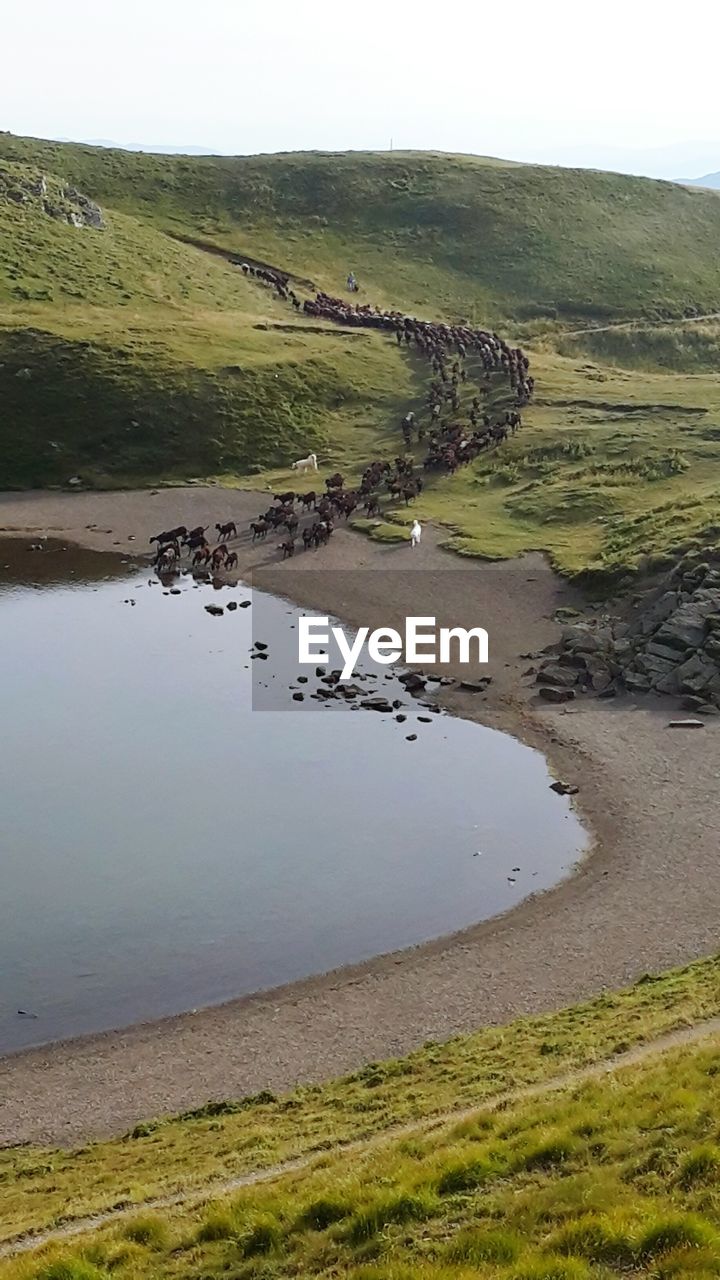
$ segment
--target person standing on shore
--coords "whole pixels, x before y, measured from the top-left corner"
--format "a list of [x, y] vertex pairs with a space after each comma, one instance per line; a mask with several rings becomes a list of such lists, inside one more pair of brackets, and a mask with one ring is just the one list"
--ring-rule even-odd
[[417, 519], [415, 519], [411, 527], [410, 536], [410, 543], [412, 548], [416, 547], [420, 544], [422, 531], [421, 526]]

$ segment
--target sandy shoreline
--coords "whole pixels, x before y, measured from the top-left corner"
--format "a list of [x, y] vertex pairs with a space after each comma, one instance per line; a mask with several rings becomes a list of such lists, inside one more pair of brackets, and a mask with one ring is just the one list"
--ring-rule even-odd
[[[546, 754], [556, 775], [579, 786], [579, 809], [594, 837], [594, 850], [571, 879], [505, 915], [446, 939], [204, 1011], [18, 1053], [0, 1060], [0, 1142], [40, 1141], [68, 1143], [128, 1129], [137, 1120], [264, 1088], [277, 1090], [351, 1070], [367, 1060], [405, 1052], [423, 1042], [571, 1002], [717, 949], [720, 896], [714, 831], [720, 808], [714, 725], [692, 735], [667, 733], [668, 706], [645, 707], [589, 701], [569, 710], [532, 706], [522, 681], [528, 658], [555, 635], [552, 612], [570, 597], [537, 556], [508, 567], [481, 566], [443, 553], [428, 529], [419, 553], [377, 544], [340, 529], [327, 549], [278, 567], [275, 539], [253, 549], [245, 538], [237, 547], [243, 575], [263, 566], [273, 568], [267, 584], [308, 606], [325, 608], [352, 622], [389, 623], [409, 612], [422, 612], [429, 599], [441, 624], [477, 623], [479, 606], [493, 641], [489, 695], [451, 691], [446, 704], [460, 714], [512, 732]], [[149, 535], [176, 522], [194, 524], [234, 518], [244, 526], [263, 506], [262, 495], [193, 487], [148, 493], [0, 495], [0, 534], [48, 534], [97, 550], [144, 552]]]

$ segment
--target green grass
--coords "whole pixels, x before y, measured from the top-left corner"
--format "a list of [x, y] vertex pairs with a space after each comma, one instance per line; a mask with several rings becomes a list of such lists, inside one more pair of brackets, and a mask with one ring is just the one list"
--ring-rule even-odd
[[720, 306], [720, 266], [716, 251], [720, 228], [720, 201], [712, 192], [615, 174], [493, 162], [473, 157], [418, 153], [299, 154], [252, 157], [157, 156], [19, 138], [0, 134], [0, 161], [26, 164], [67, 178], [105, 206], [144, 219], [165, 230], [197, 237], [286, 266], [298, 274], [336, 288], [352, 266], [372, 297], [442, 312], [465, 312], [474, 305], [482, 314], [523, 319], [532, 315], [593, 316], [681, 315], [691, 310], [710, 311]]
[[[134, 1223], [120, 1223], [70, 1245], [49, 1247], [40, 1255], [0, 1265], [2, 1280], [84, 1279], [113, 1276], [125, 1280], [151, 1275], [157, 1280], [204, 1280], [227, 1274], [238, 1280], [348, 1276], [352, 1280], [558, 1280], [605, 1279], [622, 1274], [662, 1279], [717, 1276], [720, 1270], [720, 1179], [712, 1141], [717, 1134], [720, 1093], [718, 1041], [675, 1050], [603, 1077], [433, 1127], [318, 1158], [302, 1169], [198, 1207], [170, 1209]], [[457, 1169], [483, 1169], [483, 1178], [458, 1179]]]
[[[123, 1204], [138, 1205], [138, 1216], [123, 1228], [157, 1241], [157, 1214], [148, 1215], [141, 1205], [153, 1196], [228, 1179], [287, 1160], [381, 1135], [396, 1126], [477, 1105], [521, 1085], [533, 1084], [645, 1042], [663, 1033], [720, 1014], [720, 960], [712, 959], [561, 1012], [521, 1020], [504, 1028], [488, 1028], [443, 1044], [431, 1044], [403, 1059], [374, 1063], [339, 1081], [300, 1087], [288, 1095], [213, 1102], [179, 1118], [149, 1118], [122, 1139], [90, 1144], [74, 1151], [23, 1147], [0, 1151], [0, 1240]], [[433, 1185], [438, 1196], [472, 1194], [497, 1177], [494, 1154], [459, 1143]], [[539, 1131], [524, 1157], [536, 1174], [574, 1159], [575, 1140]], [[316, 1228], [348, 1217], [348, 1202], [343, 1190], [329, 1185], [306, 1200], [304, 1224]], [[694, 1165], [683, 1166], [681, 1177], [687, 1185], [698, 1186], [714, 1175], [714, 1134], [709, 1133]], [[227, 1228], [225, 1208], [206, 1228], [206, 1238], [220, 1238]], [[412, 1151], [416, 1137], [406, 1139]]]
[[[87, 484], [107, 487], [211, 478], [224, 484], [268, 486], [290, 479], [290, 461], [313, 449], [326, 465], [357, 479], [369, 459], [396, 453], [398, 416], [422, 403], [427, 370], [383, 335], [309, 324], [243, 273], [188, 240], [290, 268], [302, 280], [337, 292], [352, 265], [369, 299], [435, 317], [462, 318], [496, 325], [529, 347], [538, 391], [516, 439], [451, 478], [430, 477], [416, 514], [444, 525], [448, 545], [463, 554], [500, 558], [531, 549], [545, 550], [561, 571], [608, 583], [714, 528], [720, 497], [720, 323], [692, 323], [682, 317], [720, 309], [720, 196], [644, 179], [423, 153], [206, 158], [147, 155], [0, 136], [0, 488], [62, 484], [78, 473]], [[105, 229], [78, 229], [48, 216], [37, 198], [18, 204], [2, 197], [2, 184], [31, 187], [44, 174], [59, 204], [66, 181], [101, 203]], [[386, 508], [379, 522], [357, 523], [383, 541], [404, 537], [408, 511]]]

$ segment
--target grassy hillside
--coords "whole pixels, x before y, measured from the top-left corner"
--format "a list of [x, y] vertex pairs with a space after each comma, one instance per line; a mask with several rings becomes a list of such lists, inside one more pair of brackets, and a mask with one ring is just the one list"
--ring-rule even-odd
[[[7, 487], [63, 483], [78, 472], [86, 481], [107, 484], [253, 470], [326, 448], [329, 438], [367, 423], [383, 424], [396, 417], [411, 391], [412, 373], [406, 361], [375, 336], [290, 324], [287, 309], [225, 262], [168, 237], [150, 222], [103, 207], [104, 227], [78, 227], [45, 211], [45, 198], [33, 194], [46, 176], [36, 167], [0, 163], [0, 442], [3, 446], [0, 485]], [[62, 211], [63, 182], [50, 177], [48, 199]], [[2, 191], [20, 193], [20, 203]]]
[[101, 203], [178, 233], [196, 236], [286, 265], [288, 269], [335, 288], [353, 266], [373, 298], [440, 312], [467, 313], [474, 305], [479, 316], [520, 318], [542, 313], [572, 316], [674, 315], [720, 309], [720, 200], [712, 193], [675, 184], [597, 172], [490, 162], [470, 157], [413, 153], [298, 154], [254, 157], [194, 157], [149, 155], [16, 138], [0, 133], [0, 160], [22, 162], [65, 177]]
[[[89, 484], [116, 485], [212, 477], [224, 483], [285, 482], [292, 459], [314, 449], [328, 466], [356, 477], [371, 456], [395, 454], [398, 416], [421, 405], [427, 370], [380, 334], [311, 324], [215, 252], [244, 254], [294, 271], [301, 295], [315, 284], [338, 292], [349, 266], [359, 272], [364, 298], [430, 315], [495, 323], [530, 349], [537, 394], [514, 441], [451, 479], [431, 477], [416, 512], [446, 525], [450, 546], [472, 555], [503, 556], [531, 548], [547, 549], [560, 569], [613, 576], [715, 528], [720, 500], [720, 321], [686, 318], [720, 311], [720, 200], [714, 193], [616, 175], [507, 164], [465, 157], [402, 153], [223, 158], [146, 155], [0, 136], [0, 487], [62, 484], [77, 473]], [[101, 206], [103, 226], [73, 225], [83, 195]], [[389, 510], [373, 531], [380, 537], [402, 536], [406, 512]]]
[[[670, 1059], [649, 1059], [606, 1080], [566, 1082], [559, 1092], [544, 1093], [541, 1085], [720, 1011], [720, 963], [713, 959], [571, 1010], [476, 1033], [443, 1046], [431, 1045], [398, 1062], [373, 1064], [345, 1080], [299, 1089], [285, 1097], [212, 1104], [183, 1118], [140, 1125], [128, 1138], [67, 1152], [20, 1148], [0, 1154], [0, 1219], [3, 1239], [123, 1205], [124, 1215], [115, 1226], [70, 1244], [53, 1245], [38, 1256], [0, 1263], [2, 1280], [96, 1280], [100, 1277], [254, 1277], [354, 1275], [365, 1280], [482, 1275], [532, 1280], [612, 1274], [615, 1263], [643, 1274], [681, 1275], [682, 1265], [695, 1256], [700, 1275], [719, 1239], [720, 1214], [714, 1189], [720, 1167], [713, 1116], [717, 1103], [716, 1049], [687, 1047]], [[211, 1184], [301, 1156], [305, 1166], [219, 1201]], [[149, 1211], [142, 1203], [157, 1194], [206, 1186], [206, 1199], [194, 1207]], [[539, 1095], [491, 1106], [492, 1099], [531, 1083]], [[681, 1251], [663, 1264], [676, 1270], [653, 1270], [670, 1250]], [[476, 1114], [450, 1115], [475, 1106]]]

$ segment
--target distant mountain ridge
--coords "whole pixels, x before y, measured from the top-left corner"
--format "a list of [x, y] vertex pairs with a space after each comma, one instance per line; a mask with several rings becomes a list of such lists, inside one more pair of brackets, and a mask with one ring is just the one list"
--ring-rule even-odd
[[720, 172], [710, 173], [698, 178], [684, 180], [685, 185], [693, 185], [707, 188], [720, 189]]

